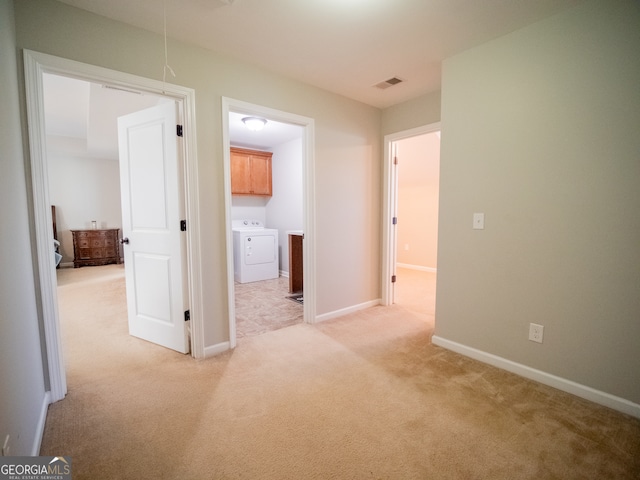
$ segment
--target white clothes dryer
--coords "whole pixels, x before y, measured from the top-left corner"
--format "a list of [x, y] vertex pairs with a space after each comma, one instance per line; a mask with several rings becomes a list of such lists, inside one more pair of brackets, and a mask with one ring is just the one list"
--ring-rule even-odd
[[234, 259], [234, 278], [236, 282], [245, 283], [279, 278], [278, 230], [265, 228], [263, 223], [258, 220], [234, 220], [232, 223]]

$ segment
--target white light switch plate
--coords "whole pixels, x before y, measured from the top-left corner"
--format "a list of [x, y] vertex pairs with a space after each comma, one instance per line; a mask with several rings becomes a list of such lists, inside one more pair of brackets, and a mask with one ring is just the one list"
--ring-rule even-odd
[[473, 229], [484, 229], [484, 213], [474, 213], [473, 216]]

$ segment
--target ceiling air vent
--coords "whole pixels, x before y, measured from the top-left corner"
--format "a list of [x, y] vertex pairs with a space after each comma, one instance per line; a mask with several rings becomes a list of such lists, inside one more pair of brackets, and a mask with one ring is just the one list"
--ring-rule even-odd
[[380, 89], [385, 89], [391, 87], [405, 81], [397, 77], [393, 77], [377, 84], [374, 86]]

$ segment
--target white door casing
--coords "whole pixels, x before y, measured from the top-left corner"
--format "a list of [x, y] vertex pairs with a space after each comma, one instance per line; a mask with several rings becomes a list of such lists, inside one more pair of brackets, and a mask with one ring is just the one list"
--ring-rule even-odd
[[234, 99], [222, 97], [222, 112], [224, 163], [225, 207], [227, 220], [226, 233], [228, 300], [230, 348], [235, 348], [236, 344], [235, 298], [234, 277], [233, 236], [231, 225], [232, 214], [231, 209], [232, 202], [230, 164], [229, 111], [253, 116], [258, 116], [303, 127], [303, 204], [304, 218], [303, 279], [305, 294], [303, 312], [304, 322], [309, 323], [316, 323], [316, 298], [315, 275], [316, 270], [315, 245], [315, 163], [314, 153], [315, 121], [311, 118], [266, 107]]
[[184, 234], [180, 228], [180, 221], [183, 216], [183, 207], [180, 177], [178, 137], [176, 133], [176, 106], [173, 101], [118, 118], [123, 235], [129, 330], [129, 334], [183, 353], [189, 353], [189, 341], [185, 318], [184, 283], [182, 238]]
[[48, 189], [48, 163], [47, 159], [42, 77], [44, 73], [68, 76], [92, 82], [107, 84], [169, 97], [182, 102], [185, 151], [184, 177], [186, 206], [188, 257], [189, 292], [191, 319], [191, 349], [193, 358], [204, 358], [206, 354], [204, 335], [201, 275], [201, 249], [200, 245], [198, 175], [195, 106], [195, 93], [193, 89], [104, 68], [25, 49], [23, 53], [24, 63], [27, 121], [31, 162], [31, 174], [35, 236], [35, 246], [37, 253], [37, 270], [39, 285], [39, 297], [42, 310], [42, 326], [46, 348], [46, 365], [48, 376], [47, 389], [50, 403], [60, 400], [66, 395], [67, 389], [56, 294], [56, 276], [53, 262], [51, 244], [52, 229], [51, 208]]
[[390, 274], [392, 279], [391, 284], [391, 304], [395, 303], [395, 290], [397, 274], [397, 243], [398, 229], [397, 222], [399, 221], [398, 216], [398, 170], [399, 166], [398, 159], [398, 143], [394, 141], [391, 145], [391, 178], [392, 194], [390, 199], [392, 220], [391, 229], [391, 242], [390, 246], [391, 264], [391, 270]]
[[394, 157], [396, 153], [395, 143], [401, 140], [428, 133], [439, 131], [441, 127], [441, 122], [434, 123], [384, 136], [384, 172], [383, 195], [382, 223], [383, 227], [382, 236], [382, 277], [381, 281], [382, 305], [391, 305], [394, 301], [394, 286], [391, 280], [396, 271], [397, 246], [396, 233], [397, 229], [392, 220], [397, 213], [397, 170], [394, 166]]

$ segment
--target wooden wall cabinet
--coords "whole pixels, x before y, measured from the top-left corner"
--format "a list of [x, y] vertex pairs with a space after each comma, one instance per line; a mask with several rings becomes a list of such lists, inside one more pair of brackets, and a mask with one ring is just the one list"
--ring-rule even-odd
[[272, 153], [268, 152], [231, 147], [230, 155], [231, 165], [231, 184], [232, 194], [237, 195], [245, 195], [268, 196], [272, 196]]
[[85, 266], [96, 266], [116, 263], [120, 263], [119, 238], [119, 229], [90, 229], [88, 230], [71, 230], [73, 238], [74, 252], [74, 268]]

